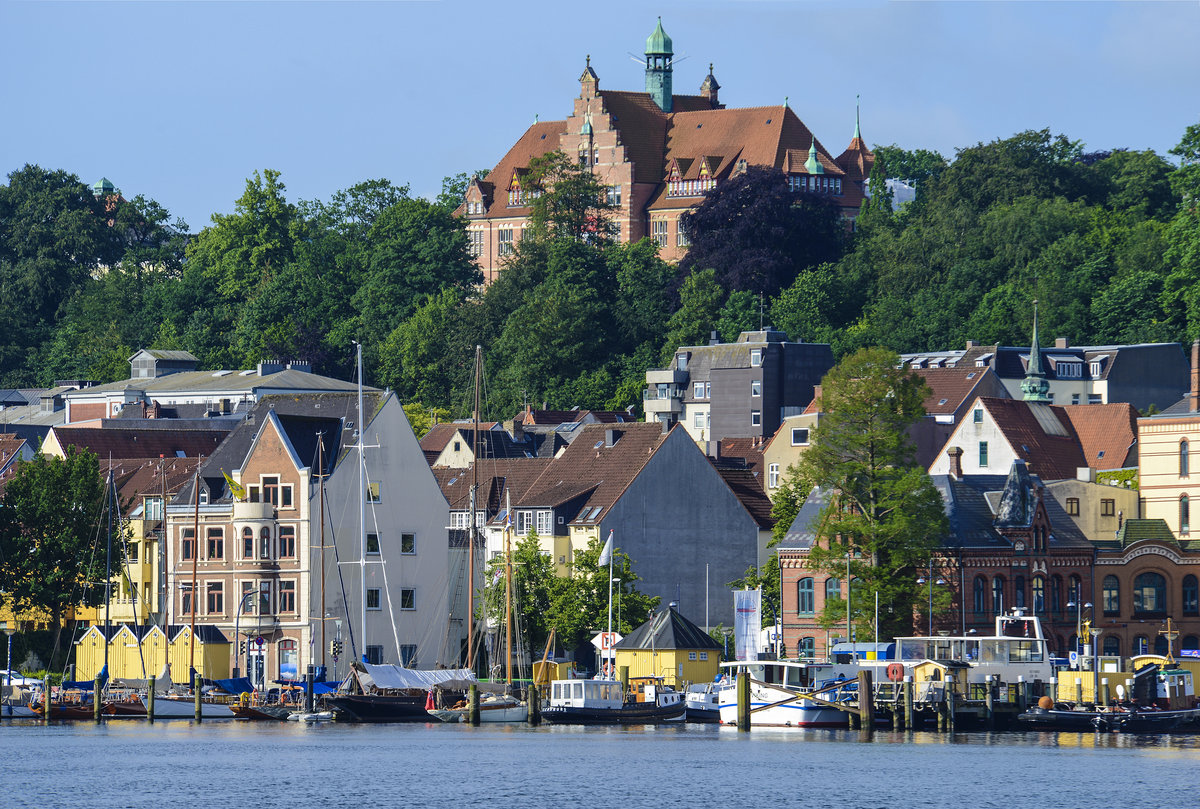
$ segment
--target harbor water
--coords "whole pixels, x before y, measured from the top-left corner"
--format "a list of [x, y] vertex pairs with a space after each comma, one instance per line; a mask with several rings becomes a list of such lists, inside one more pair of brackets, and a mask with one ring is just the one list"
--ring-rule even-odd
[[1192, 805], [1200, 735], [1153, 736], [1065, 733], [875, 733], [868, 737], [851, 731], [759, 730], [743, 735], [728, 727], [685, 725], [621, 728], [431, 725], [373, 725], [218, 722], [205, 723], [120, 721], [47, 725], [6, 720], [0, 727], [0, 802], [7, 807], [103, 806], [107, 809], [184, 806], [301, 807], [305, 806], [526, 807], [795, 806], [997, 808]]

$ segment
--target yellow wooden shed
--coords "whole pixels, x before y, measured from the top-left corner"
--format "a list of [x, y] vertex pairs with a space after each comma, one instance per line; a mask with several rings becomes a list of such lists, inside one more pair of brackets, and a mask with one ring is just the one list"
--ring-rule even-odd
[[709, 682], [714, 680], [719, 668], [722, 646], [696, 625], [681, 615], [673, 608], [668, 608], [634, 630], [615, 645], [614, 650], [617, 668], [627, 666], [630, 678], [645, 677], [662, 677], [666, 683], [681, 689], [688, 683]]

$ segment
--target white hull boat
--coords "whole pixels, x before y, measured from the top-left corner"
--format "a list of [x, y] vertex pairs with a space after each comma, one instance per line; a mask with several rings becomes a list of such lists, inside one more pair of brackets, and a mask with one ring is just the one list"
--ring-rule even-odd
[[[502, 696], [494, 698], [485, 699], [480, 701], [480, 723], [520, 723], [528, 721], [528, 705], [510, 696]], [[464, 706], [447, 709], [428, 709], [429, 714], [444, 722], [466, 722], [468, 709]]]
[[[193, 699], [184, 697], [169, 697], [156, 695], [154, 702], [154, 719], [195, 719], [195, 704]], [[226, 704], [203, 701], [201, 705], [201, 713], [202, 719], [235, 719], [232, 706]], [[143, 705], [147, 705], [146, 697], [141, 697]]]

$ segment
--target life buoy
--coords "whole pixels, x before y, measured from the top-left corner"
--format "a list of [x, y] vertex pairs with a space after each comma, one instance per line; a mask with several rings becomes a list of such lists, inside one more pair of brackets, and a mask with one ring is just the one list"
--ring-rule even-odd
[[611, 675], [612, 671], [612, 667], [611, 663], [606, 662], [603, 667], [603, 672], [606, 677]]
[[900, 682], [904, 676], [904, 666], [898, 663], [892, 663], [887, 666], [886, 672], [889, 680], [896, 682]]
[[243, 707], [248, 707], [250, 703], [251, 696], [249, 692], [241, 692], [239, 699], [240, 699], [240, 705]]

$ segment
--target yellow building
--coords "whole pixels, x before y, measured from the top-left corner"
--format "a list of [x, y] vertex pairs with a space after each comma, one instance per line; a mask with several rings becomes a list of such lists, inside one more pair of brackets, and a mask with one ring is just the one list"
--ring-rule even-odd
[[104, 665], [105, 645], [108, 652], [109, 677], [113, 679], [146, 679], [159, 676], [168, 662], [172, 681], [186, 683], [192, 664], [204, 679], [227, 679], [230, 675], [230, 641], [215, 627], [200, 624], [196, 628], [197, 642], [193, 659], [191, 644], [191, 632], [188, 626], [168, 626], [169, 640], [160, 627], [112, 625], [106, 643], [103, 626], [92, 626], [76, 644], [76, 680], [93, 680]]
[[718, 673], [722, 647], [718, 642], [671, 607], [655, 615], [616, 644], [614, 648], [616, 669], [627, 665], [630, 678], [647, 677], [662, 677], [667, 684], [682, 689], [688, 683], [712, 682]]
[[[1200, 395], [1193, 394], [1179, 403], [1154, 416], [1138, 419], [1139, 481], [1142, 518], [1165, 520], [1173, 533], [1182, 541], [1190, 537], [1191, 500], [1200, 496]], [[1191, 468], [1197, 466], [1194, 482]], [[1193, 454], [1197, 455], [1197, 461], [1190, 459]]]

